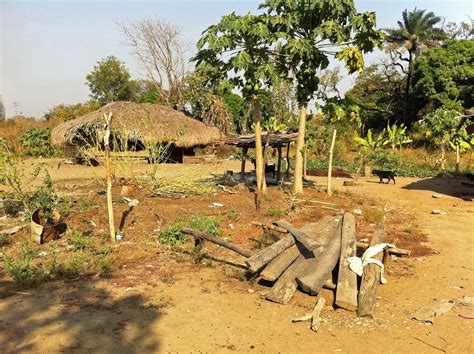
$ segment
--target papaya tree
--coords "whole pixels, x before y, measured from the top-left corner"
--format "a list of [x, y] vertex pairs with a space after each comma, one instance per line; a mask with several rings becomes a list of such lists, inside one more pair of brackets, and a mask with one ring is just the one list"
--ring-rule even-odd
[[383, 36], [381, 31], [376, 30], [376, 17], [374, 12], [357, 13], [352, 0], [334, 0], [330, 1], [310, 0], [266, 0], [259, 6], [266, 11], [269, 17], [269, 28], [279, 49], [275, 54], [276, 65], [281, 76], [293, 80], [296, 90], [299, 111], [298, 138], [296, 145], [296, 153], [293, 189], [295, 193], [303, 193], [303, 155], [305, 140], [305, 130], [308, 104], [313, 98], [318, 88], [319, 81], [318, 72], [328, 67], [330, 58], [333, 57], [344, 61], [349, 73], [362, 70], [363, 66], [363, 53], [372, 51], [374, 47], [380, 45]]
[[255, 129], [255, 153], [256, 159], [257, 195], [265, 190], [262, 139], [260, 90], [270, 84], [272, 69], [270, 62], [270, 46], [269, 39], [270, 33], [265, 16], [258, 16], [249, 14], [242, 16], [232, 13], [223, 17], [218, 24], [212, 25], [205, 30], [197, 44], [198, 52], [193, 59], [198, 65], [211, 65], [227, 76], [240, 89], [245, 100], [251, 103]]

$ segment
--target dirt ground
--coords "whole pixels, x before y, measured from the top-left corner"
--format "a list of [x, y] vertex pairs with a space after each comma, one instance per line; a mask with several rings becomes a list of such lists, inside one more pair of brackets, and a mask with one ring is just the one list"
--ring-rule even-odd
[[[152, 245], [144, 249], [143, 262], [125, 263], [107, 278], [90, 276], [73, 281], [57, 280], [35, 288], [19, 289], [6, 276], [0, 277], [0, 289], [5, 295], [0, 301], [0, 352], [197, 352], [369, 352], [442, 352], [463, 353], [474, 352], [474, 321], [458, 317], [460, 309], [456, 308], [435, 320], [433, 325], [422, 324], [410, 319], [412, 313], [421, 306], [435, 299], [454, 299], [465, 295], [474, 296], [473, 202], [464, 201], [457, 196], [468, 187], [462, 185], [463, 180], [455, 178], [416, 179], [412, 178], [397, 178], [397, 184], [380, 185], [377, 178], [363, 178], [357, 187], [342, 187], [342, 179], [334, 179], [335, 188], [351, 200], [374, 200], [385, 207], [393, 225], [408, 230], [414, 222], [427, 242], [412, 257], [392, 260], [387, 271], [388, 284], [380, 286], [374, 319], [359, 319], [354, 314], [331, 307], [333, 296], [327, 289], [320, 292], [328, 301], [322, 315], [325, 322], [317, 334], [308, 329], [308, 323], [291, 323], [291, 318], [310, 312], [317, 298], [298, 292], [288, 305], [280, 305], [264, 300], [264, 294], [271, 288], [256, 281], [250, 283], [243, 278], [242, 260], [216, 247], [206, 246], [215, 258], [196, 265], [182, 254], [166, 252]], [[232, 241], [248, 247], [256, 230], [248, 224], [252, 219], [270, 221], [275, 219], [266, 215], [259, 217], [250, 211], [238, 221], [225, 227], [225, 234], [232, 234]], [[73, 166], [62, 166], [52, 170], [54, 182], [68, 184], [71, 192], [90, 178], [91, 171]], [[168, 219], [179, 212], [185, 215], [191, 210], [195, 197], [174, 201], [161, 200], [155, 205]], [[223, 193], [205, 199], [203, 206], [217, 201], [240, 210], [252, 207], [250, 195], [247, 199]], [[317, 209], [289, 219], [298, 226], [319, 216]], [[239, 167], [233, 162], [215, 166], [216, 172]], [[305, 197], [324, 199], [324, 193], [312, 191]], [[433, 208], [445, 211], [446, 215], [432, 215]], [[313, 178], [315, 182], [324, 186], [325, 178]], [[272, 191], [273, 200], [280, 200], [284, 197]], [[215, 213], [214, 209], [202, 207], [206, 214]], [[370, 223], [361, 223], [362, 228], [371, 228]], [[396, 235], [388, 235], [391, 241], [398, 239]], [[434, 193], [440, 194], [441, 198], [431, 198]], [[435, 252], [420, 252], [428, 248]], [[87, 217], [94, 217], [94, 210]], [[93, 188], [89, 182], [85, 188]]]

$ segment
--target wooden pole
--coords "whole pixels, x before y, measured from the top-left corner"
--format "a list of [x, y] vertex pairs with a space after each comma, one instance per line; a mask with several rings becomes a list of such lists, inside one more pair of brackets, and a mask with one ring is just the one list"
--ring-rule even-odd
[[357, 297], [358, 293], [357, 288], [357, 274], [350, 269], [347, 259], [356, 255], [355, 219], [351, 213], [345, 212], [343, 219], [341, 238], [341, 246], [336, 291], [335, 304], [339, 307], [351, 311], [355, 311], [357, 308]]
[[109, 226], [110, 236], [113, 242], [117, 241], [116, 240], [114, 221], [113, 207], [112, 198], [112, 174], [111, 169], [110, 146], [110, 129], [112, 118], [112, 113], [104, 113], [103, 117], [105, 125], [105, 129], [103, 141], [104, 141], [105, 158], [105, 162], [107, 185], [106, 193], [107, 195], [107, 206], [108, 212]]
[[[375, 264], [371, 263], [366, 265], [365, 265], [360, 285], [358, 300], [358, 308], [357, 315], [360, 317], [368, 317], [372, 318], [376, 303], [377, 297], [377, 289], [380, 279], [381, 268]], [[384, 220], [377, 225], [370, 244], [372, 246], [382, 243], [384, 238]], [[380, 253], [372, 258], [382, 261], [383, 257], [383, 253]]]
[[276, 179], [278, 183], [281, 179], [281, 168], [282, 152], [282, 148], [281, 144], [278, 144], [277, 147], [278, 157], [277, 168], [277, 172]]
[[248, 152], [248, 146], [244, 146], [242, 150], [243, 153], [242, 158], [241, 165], [240, 178], [242, 182], [244, 182], [245, 176], [245, 170], [246, 160], [246, 156]]
[[458, 174], [460, 173], [460, 151], [459, 144], [457, 144], [456, 147], [456, 162], [455, 173]]
[[286, 171], [285, 175], [286, 179], [289, 179], [290, 173], [290, 162], [289, 158], [290, 146], [291, 142], [289, 142], [287, 143], [286, 158]]
[[328, 171], [327, 189], [327, 193], [330, 197], [332, 194], [332, 185], [331, 181], [332, 173], [332, 163], [333, 157], [334, 147], [337, 131], [338, 130], [334, 129], [332, 139], [329, 156]]

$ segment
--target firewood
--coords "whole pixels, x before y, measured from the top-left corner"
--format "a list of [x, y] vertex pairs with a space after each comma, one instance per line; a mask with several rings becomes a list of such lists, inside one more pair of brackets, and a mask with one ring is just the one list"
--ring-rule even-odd
[[286, 270], [301, 253], [297, 245], [295, 244], [287, 249], [281, 253], [268, 263], [268, 264], [265, 268], [261, 273], [262, 278], [268, 281], [273, 281], [277, 280], [280, 275]]
[[[403, 249], [395, 247], [396, 248], [388, 248], [388, 253], [392, 255], [401, 256], [407, 256], [411, 255], [411, 250]], [[369, 248], [369, 244], [365, 242], [357, 241], [356, 245], [357, 245], [358, 248], [366, 249]]]
[[307, 248], [309, 250], [321, 246], [321, 244], [315, 240], [310, 238], [310, 237], [300, 230], [295, 227], [290, 223], [284, 220], [281, 220], [276, 222], [277, 226], [287, 230], [295, 237], [297, 241]]
[[358, 293], [357, 288], [357, 274], [350, 269], [347, 259], [356, 255], [355, 221], [354, 217], [351, 213], [345, 212], [343, 220], [341, 238], [341, 246], [336, 290], [335, 305], [350, 311], [355, 311], [357, 308], [357, 297]]
[[251, 257], [251, 253], [247, 250], [242, 249], [239, 247], [233, 244], [212, 236], [211, 236], [204, 232], [200, 232], [200, 231], [189, 228], [182, 228], [181, 231], [186, 234], [192, 235], [194, 238], [199, 239], [203, 239], [211, 242], [226, 248], [235, 252], [247, 258]]
[[250, 272], [254, 273], [261, 269], [273, 259], [288, 248], [295, 244], [295, 238], [291, 235], [286, 235], [278, 241], [274, 243], [268, 247], [248, 258], [245, 262]]
[[[282, 304], [286, 304], [292, 297], [297, 288], [296, 276], [307, 267], [308, 263], [312, 261], [315, 257], [319, 256], [324, 248], [324, 246], [320, 246], [310, 252], [305, 248], [301, 248], [302, 253], [296, 259], [283, 273], [274, 284], [270, 292], [265, 296], [268, 300]], [[335, 218], [329, 216], [324, 218], [319, 222], [306, 225], [301, 230], [310, 236], [316, 239], [323, 245], [330, 239], [333, 234], [335, 225]]]
[[317, 302], [313, 310], [312, 315], [312, 320], [311, 329], [316, 332], [319, 330], [321, 318], [320, 320], [320, 314], [325, 304], [325, 299], [322, 297], [320, 297]]
[[[375, 307], [377, 294], [377, 288], [380, 280], [381, 268], [375, 264], [367, 264], [364, 268], [359, 291], [358, 302], [358, 308], [357, 315], [360, 317], [373, 317], [373, 311]], [[377, 225], [377, 226], [369, 246], [374, 246], [383, 242], [384, 236], [384, 220]], [[383, 253], [380, 253], [373, 258], [382, 261]]]
[[326, 280], [338, 262], [340, 255], [341, 242], [342, 220], [341, 220], [332, 237], [325, 246], [321, 255], [310, 262], [308, 262], [307, 266], [298, 273], [296, 279], [298, 285], [303, 291], [313, 295], [318, 294]]

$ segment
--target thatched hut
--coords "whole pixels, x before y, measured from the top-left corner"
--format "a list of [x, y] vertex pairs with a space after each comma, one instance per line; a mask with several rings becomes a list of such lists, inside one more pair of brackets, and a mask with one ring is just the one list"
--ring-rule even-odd
[[56, 146], [65, 146], [67, 157], [74, 157], [79, 147], [94, 147], [100, 150], [103, 121], [103, 114], [112, 113], [111, 131], [115, 149], [140, 150], [150, 150], [157, 146], [168, 145], [169, 160], [176, 162], [182, 162], [185, 155], [194, 155], [194, 148], [218, 144], [223, 138], [223, 134], [216, 128], [207, 126], [197, 120], [193, 119], [178, 111], [166, 106], [146, 103], [142, 104], [130, 102], [112, 102], [95, 111], [78, 118], [63, 123], [54, 128], [51, 134], [52, 144]]

